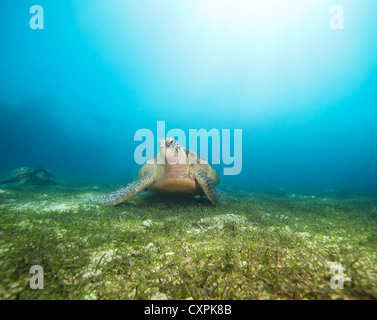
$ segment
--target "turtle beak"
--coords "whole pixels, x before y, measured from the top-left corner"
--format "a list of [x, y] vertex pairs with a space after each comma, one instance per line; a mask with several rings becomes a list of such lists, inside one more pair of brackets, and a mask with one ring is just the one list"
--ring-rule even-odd
[[164, 156], [166, 155], [166, 147], [165, 140], [166, 139], [162, 138], [160, 139], [159, 140], [159, 146], [161, 154]]

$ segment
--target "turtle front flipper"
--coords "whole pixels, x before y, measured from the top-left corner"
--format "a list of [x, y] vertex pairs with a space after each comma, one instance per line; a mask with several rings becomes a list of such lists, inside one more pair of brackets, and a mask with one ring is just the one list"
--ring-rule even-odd
[[106, 205], [112, 206], [117, 205], [121, 203], [126, 201], [140, 192], [154, 183], [154, 177], [152, 174], [148, 174], [140, 179], [131, 183], [125, 187], [114, 192], [110, 194], [99, 198], [99, 201]]
[[216, 205], [220, 204], [220, 195], [215, 186], [212, 179], [203, 173], [197, 173], [195, 177], [197, 182], [200, 186], [204, 192], [206, 196], [211, 202], [212, 204]]

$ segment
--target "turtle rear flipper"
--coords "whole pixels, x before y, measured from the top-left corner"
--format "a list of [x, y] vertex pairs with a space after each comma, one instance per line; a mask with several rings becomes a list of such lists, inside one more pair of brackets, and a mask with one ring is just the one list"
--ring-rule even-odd
[[17, 182], [9, 182], [0, 184], [0, 188], [3, 189], [8, 189], [17, 188], [23, 185], [24, 184], [20, 181], [15, 181]]
[[110, 194], [99, 198], [99, 201], [106, 205], [112, 206], [117, 205], [121, 203], [126, 201], [140, 192], [154, 183], [154, 177], [152, 174], [148, 174], [140, 179], [131, 183], [125, 187], [114, 192]]
[[215, 186], [212, 179], [203, 173], [197, 173], [196, 176], [196, 180], [204, 192], [206, 196], [211, 202], [212, 204], [216, 205], [220, 204], [220, 195]]

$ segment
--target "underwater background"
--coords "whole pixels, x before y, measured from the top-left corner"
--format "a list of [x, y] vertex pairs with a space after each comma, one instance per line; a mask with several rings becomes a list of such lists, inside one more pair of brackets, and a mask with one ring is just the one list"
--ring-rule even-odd
[[134, 132], [144, 127], [156, 133], [157, 121], [166, 121], [166, 131], [177, 127], [188, 133], [188, 129], [243, 129], [243, 171], [237, 176], [222, 176], [222, 165], [216, 167], [223, 183], [254, 187], [332, 189], [356, 192], [375, 192], [377, 188], [377, 159], [376, 92], [377, 84], [376, 5], [374, 1], [340, 1], [344, 11], [344, 30], [335, 30], [330, 27], [332, 1], [174, 1], [83, 1], [39, 1], [44, 10], [44, 30], [34, 30], [29, 27], [31, 1], [6, 2], [2, 3], [0, 81], [0, 173], [4, 175], [17, 166], [32, 164], [48, 168], [57, 179], [70, 180], [127, 181], [136, 177], [139, 167], [134, 160], [134, 151], [139, 142], [134, 142]]
[[[79, 0], [31, 1], [19, 0], [0, 3], [0, 179], [20, 166], [39, 166], [53, 173], [54, 184], [13, 187], [0, 183], [0, 299], [354, 299], [377, 299], [377, 101], [377, 2], [373, 0], [354, 1], [346, 0], [154, 0]], [[141, 142], [133, 139], [138, 129], [149, 129], [157, 136], [157, 121], [165, 121], [166, 131], [176, 128], [183, 130], [188, 138], [190, 129], [242, 130], [242, 171], [237, 175], [224, 175], [222, 169], [233, 166], [222, 163], [213, 165], [219, 176], [222, 205], [214, 206], [204, 197], [186, 198], [160, 197], [149, 192], [141, 193], [118, 206], [106, 206], [93, 200], [120, 188], [135, 180], [141, 166], [135, 162], [134, 152]], [[43, 266], [45, 287], [41, 291], [31, 287], [31, 266]], [[32, 5], [43, 7], [43, 29], [31, 29]], [[344, 289], [332, 284], [336, 273], [344, 282]], [[39, 177], [46, 177], [49, 173], [41, 170]]]

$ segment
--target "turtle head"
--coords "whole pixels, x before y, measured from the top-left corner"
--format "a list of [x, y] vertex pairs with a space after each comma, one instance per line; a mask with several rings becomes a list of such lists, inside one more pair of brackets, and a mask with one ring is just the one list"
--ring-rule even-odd
[[159, 144], [161, 152], [161, 155], [166, 159], [168, 164], [175, 164], [179, 163], [182, 164], [186, 164], [186, 154], [182, 147], [180, 145], [175, 139], [168, 137], [164, 138], [159, 139]]
[[47, 172], [41, 171], [36, 174], [36, 178], [37, 178], [39, 182], [44, 183], [48, 182], [50, 180], [50, 176]]

